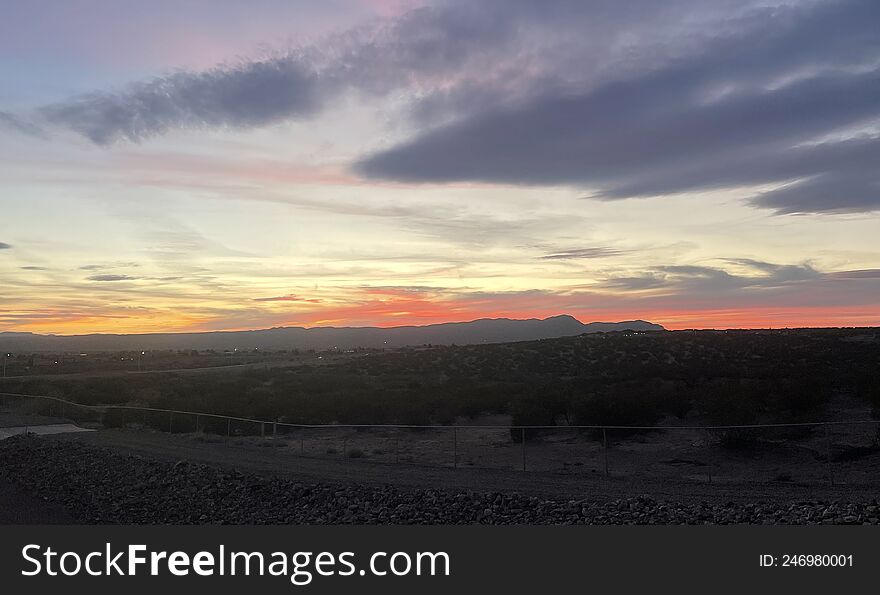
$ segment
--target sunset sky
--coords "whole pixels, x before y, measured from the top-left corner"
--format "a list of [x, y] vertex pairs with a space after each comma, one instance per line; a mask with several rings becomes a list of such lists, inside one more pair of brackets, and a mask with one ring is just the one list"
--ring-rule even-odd
[[880, 12], [876, 0], [804, 1], [698, 0], [153, 0], [147, 3], [100, 0], [0, 1], [0, 330], [57, 333], [231, 330], [285, 326], [422, 324], [490, 317], [530, 318], [568, 313], [585, 322], [645, 319], [673, 328], [880, 325]]

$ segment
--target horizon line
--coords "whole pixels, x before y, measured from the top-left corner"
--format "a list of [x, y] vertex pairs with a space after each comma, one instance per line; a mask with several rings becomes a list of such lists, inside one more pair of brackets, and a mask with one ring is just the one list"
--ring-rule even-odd
[[229, 329], [205, 330], [156, 331], [124, 333], [104, 332], [91, 332], [71, 334], [49, 333], [43, 333], [28, 331], [0, 330], [0, 334], [28, 334], [37, 336], [66, 337], [95, 336], [95, 335], [108, 336], [175, 335], [250, 332], [257, 332], [273, 330], [292, 329], [314, 330], [321, 329], [364, 329], [387, 330], [403, 328], [424, 328], [436, 326], [458, 324], [468, 324], [483, 321], [512, 321], [516, 322], [537, 321], [542, 322], [557, 318], [570, 318], [583, 325], [596, 324], [618, 324], [630, 322], [638, 322], [652, 324], [663, 327], [663, 330], [667, 330], [662, 324], [638, 318], [619, 320], [599, 320], [584, 322], [575, 316], [570, 314], [563, 313], [544, 317], [513, 318], [505, 316], [491, 317], [483, 317], [466, 320], [453, 320], [420, 324], [407, 324], [386, 326], [372, 325], [352, 325], [346, 326], [324, 325], [296, 325], [296, 324], [265, 327]]
[[104, 331], [67, 334], [62, 333], [9, 330], [0, 330], [0, 335], [16, 334], [49, 337], [118, 336], [182, 335], [201, 334], [213, 334], [255, 332], [289, 329], [316, 330], [325, 329], [350, 330], [370, 329], [377, 330], [389, 330], [407, 328], [427, 328], [437, 326], [459, 324], [468, 324], [483, 321], [507, 321], [518, 322], [537, 321], [542, 322], [557, 318], [570, 318], [583, 325], [600, 324], [620, 324], [630, 322], [637, 322], [651, 324], [662, 327], [658, 332], [753, 330], [804, 330], [878, 328], [869, 324], [834, 325], [776, 326], [717, 326], [669, 328], [662, 323], [640, 318], [634, 318], [619, 320], [594, 320], [585, 322], [573, 315], [564, 313], [545, 317], [514, 318], [505, 316], [493, 317], [483, 317], [460, 321], [455, 320], [422, 324], [411, 324], [384, 326], [376, 325], [354, 325], [346, 326], [324, 325], [285, 325], [264, 327], [206, 330], [178, 330], [138, 332], [110, 332]]

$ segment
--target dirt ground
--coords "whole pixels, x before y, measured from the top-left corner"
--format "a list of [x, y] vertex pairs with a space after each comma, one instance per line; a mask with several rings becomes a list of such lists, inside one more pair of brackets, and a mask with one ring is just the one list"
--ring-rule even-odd
[[772, 481], [708, 482], [706, 477], [694, 479], [640, 475], [628, 476], [614, 471], [609, 477], [601, 473], [570, 473], [463, 467], [387, 463], [369, 459], [300, 455], [289, 447], [274, 449], [234, 440], [227, 443], [200, 442], [189, 436], [123, 429], [79, 434], [56, 435], [43, 439], [80, 441], [108, 448], [120, 453], [172, 461], [186, 460], [259, 473], [278, 475], [311, 482], [355, 483], [371, 485], [391, 484], [403, 487], [512, 493], [559, 499], [588, 497], [601, 499], [645, 495], [669, 500], [721, 502], [733, 501], [782, 500], [793, 502], [810, 499], [823, 499], [837, 501], [867, 501], [877, 497], [877, 484], [834, 482], [804, 483]]
[[[173, 460], [188, 459], [254, 471], [276, 473], [316, 481], [339, 481], [497, 491], [512, 491], [550, 497], [647, 494], [701, 499], [754, 498], [757, 493], [797, 499], [825, 494], [846, 499], [855, 495], [872, 498], [880, 484], [880, 452], [875, 445], [876, 425], [834, 426], [827, 436], [822, 428], [794, 433], [775, 429], [756, 431], [753, 449], [723, 449], [719, 431], [679, 429], [669, 424], [655, 431], [632, 434], [607, 431], [607, 450], [600, 435], [561, 428], [529, 438], [525, 445], [512, 439], [510, 430], [487, 427], [452, 430], [448, 427], [425, 430], [324, 428], [295, 430], [272, 437], [272, 428], [267, 424], [264, 436], [220, 436], [195, 432], [167, 434], [131, 423], [125, 427], [75, 435], [59, 435], [50, 439], [85, 441], [124, 452]], [[63, 422], [61, 418], [43, 418], [8, 409], [0, 411], [0, 426]], [[841, 419], [868, 419], [860, 403], [842, 402], [834, 414]], [[503, 416], [488, 416], [468, 422], [500, 426], [510, 421]], [[177, 419], [178, 429], [186, 425]], [[682, 424], [681, 419], [666, 422]]]

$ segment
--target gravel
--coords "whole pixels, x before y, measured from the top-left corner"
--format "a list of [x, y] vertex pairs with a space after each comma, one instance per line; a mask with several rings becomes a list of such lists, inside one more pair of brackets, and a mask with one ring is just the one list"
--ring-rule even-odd
[[53, 504], [61, 506], [79, 523], [146, 524], [623, 524], [880, 524], [880, 506], [876, 500], [861, 502], [806, 501], [792, 502], [733, 502], [723, 503], [662, 501], [646, 496], [612, 499], [553, 500], [506, 493], [488, 493], [322, 483], [306, 483], [278, 477], [237, 472], [184, 461], [173, 463], [117, 453], [100, 447], [21, 436], [0, 441], [0, 477]]

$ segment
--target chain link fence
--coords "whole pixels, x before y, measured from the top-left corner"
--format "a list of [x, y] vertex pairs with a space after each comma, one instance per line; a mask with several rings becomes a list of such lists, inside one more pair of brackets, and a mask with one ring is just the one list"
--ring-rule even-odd
[[70, 421], [89, 427], [148, 429], [174, 435], [183, 449], [190, 445], [264, 449], [279, 457], [339, 458], [376, 463], [425, 465], [454, 468], [503, 469], [594, 476], [633, 481], [674, 479], [727, 484], [762, 482], [820, 483], [872, 485], [880, 482], [880, 420], [828, 421], [805, 423], [705, 426], [683, 425], [645, 426], [563, 426], [352, 424], [309, 425], [178, 410], [122, 405], [84, 405], [53, 396], [0, 393], [0, 403], [6, 410], [50, 422]]

